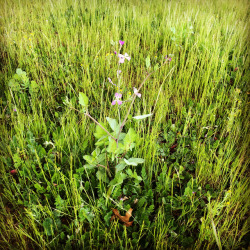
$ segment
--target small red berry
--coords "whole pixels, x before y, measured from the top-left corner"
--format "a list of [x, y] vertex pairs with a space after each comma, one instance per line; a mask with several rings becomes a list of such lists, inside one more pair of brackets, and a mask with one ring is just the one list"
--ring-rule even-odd
[[13, 175], [17, 174], [17, 170], [15, 169], [13, 170], [12, 170], [9, 172]]

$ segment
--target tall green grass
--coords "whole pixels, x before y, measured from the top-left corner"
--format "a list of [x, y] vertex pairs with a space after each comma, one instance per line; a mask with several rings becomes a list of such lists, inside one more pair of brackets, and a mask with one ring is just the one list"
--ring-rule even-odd
[[[1, 182], [0, 211], [1, 247], [12, 249], [26, 249], [38, 247], [44, 249], [56, 249], [63, 246], [75, 248], [105, 249], [114, 248], [134, 249], [153, 248], [160, 249], [185, 247], [231, 249], [245, 247], [249, 230], [249, 196], [248, 163], [249, 145], [248, 82], [249, 78], [248, 35], [248, 1], [242, 0], [194, 1], [142, 1], [100, 1], [39, 1], [0, 1], [1, 7], [0, 11], [1, 91], [0, 99], [1, 113], [0, 148]], [[168, 163], [167, 159], [159, 157], [159, 138], [175, 128], [184, 148], [191, 147], [196, 169], [191, 173], [193, 182], [197, 181], [197, 188], [207, 196], [199, 196], [199, 201], [204, 199], [205, 204], [202, 208], [194, 202], [175, 210], [171, 207], [171, 213], [176, 218], [170, 220], [164, 203], [157, 203], [157, 191], [154, 198], [155, 210], [148, 216], [151, 226], [138, 218], [140, 213], [146, 214], [150, 209], [147, 203], [134, 216], [135, 229], [122, 227], [117, 221], [108, 225], [104, 218], [111, 210], [104, 211], [102, 207], [115, 207], [119, 201], [113, 199], [108, 187], [101, 183], [96, 186], [92, 176], [87, 176], [83, 183], [76, 177], [77, 171], [84, 164], [83, 155], [93, 152], [95, 126], [91, 121], [66, 107], [63, 102], [66, 96], [78, 108], [78, 92], [85, 92], [90, 99], [90, 112], [96, 120], [105, 122], [105, 117], [116, 117], [116, 109], [110, 106], [115, 90], [107, 81], [108, 77], [115, 78], [117, 66], [111, 43], [120, 40], [126, 41], [122, 51], [131, 55], [131, 62], [122, 65], [123, 76], [122, 89], [124, 94], [140, 84], [146, 75], [145, 58], [150, 55], [152, 65], [163, 63], [165, 55], [173, 54], [171, 63], [162, 68], [148, 80], [141, 91], [143, 98], [134, 105], [132, 115], [155, 112], [153, 118], [143, 122], [128, 121], [125, 130], [134, 125], [140, 137], [134, 155], [146, 159], [142, 168], [146, 170], [148, 184], [144, 184], [141, 189], [156, 190], [155, 184], [164, 173], [164, 191], [176, 198], [176, 186], [173, 175], [181, 176], [181, 170]], [[25, 92], [19, 93], [12, 90], [7, 84], [18, 68], [24, 70], [30, 79], [39, 84], [39, 92], [32, 96]], [[91, 223], [86, 219], [82, 222], [78, 212], [84, 203], [95, 216]], [[50, 235], [44, 231], [43, 221], [50, 217], [55, 226]], [[45, 157], [42, 149], [45, 141], [54, 143], [55, 148]], [[25, 165], [25, 174], [14, 176], [9, 173], [13, 169], [19, 169]], [[55, 201], [60, 194], [68, 205], [56, 205]], [[61, 222], [56, 222], [55, 212], [61, 213]], [[184, 243], [183, 235], [194, 240], [190, 243]], [[39, 186], [50, 187], [44, 194]], [[31, 171], [37, 171], [38, 175], [32, 179]], [[173, 223], [178, 223], [178, 234], [173, 227]], [[189, 137], [195, 138], [191, 146], [188, 141]], [[57, 232], [61, 226], [66, 235]], [[85, 184], [87, 179], [90, 184], [89, 189]], [[125, 109], [120, 115], [125, 116]], [[173, 205], [174, 197], [169, 204]], [[184, 158], [179, 161], [184, 164]]]

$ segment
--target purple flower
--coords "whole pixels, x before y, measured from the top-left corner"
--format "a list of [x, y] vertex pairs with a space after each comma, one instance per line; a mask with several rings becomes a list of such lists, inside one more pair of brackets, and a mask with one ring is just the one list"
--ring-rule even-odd
[[131, 58], [126, 52], [124, 55], [120, 54], [117, 56], [120, 58], [119, 63], [124, 63], [124, 62], [126, 58], [129, 62]]
[[133, 90], [134, 88], [134, 94], [140, 98], [141, 98], [141, 93], [138, 93], [138, 91], [134, 86]]
[[117, 103], [119, 105], [123, 104], [121, 103], [123, 102], [119, 99], [122, 97], [122, 94], [118, 93], [115, 93], [115, 100], [111, 102], [113, 103], [110, 104], [115, 105]]
[[17, 112], [17, 110], [18, 109], [14, 108], [14, 112]]
[[108, 78], [108, 80], [112, 85], [116, 86], [117, 85], [113, 83], [111, 79], [112, 78]]
[[116, 50], [115, 52], [114, 50], [114, 54], [117, 54]]
[[121, 70], [117, 70], [117, 74], [120, 74], [122, 71]]
[[122, 63], [124, 63], [125, 59], [124, 57], [120, 57], [121, 54], [118, 55], [120, 59], [119, 61], [120, 65]]
[[119, 74], [120, 75], [122, 71], [121, 70], [117, 70], [117, 78], [119, 78]]
[[165, 59], [170, 62], [171, 62], [172, 58], [169, 57], [168, 59], [168, 56], [165, 56]]
[[119, 40], [119, 44], [122, 46], [124, 43], [124, 41]]

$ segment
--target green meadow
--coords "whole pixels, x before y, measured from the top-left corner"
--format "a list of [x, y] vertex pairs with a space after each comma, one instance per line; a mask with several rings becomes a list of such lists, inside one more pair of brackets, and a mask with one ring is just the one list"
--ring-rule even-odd
[[248, 249], [250, 196], [249, 181], [249, 59], [248, 55], [249, 0], [156, 0], [152, 1], [140, 0], [82, 0], [0, 0], [0, 196], [0, 249], [217, 249]]

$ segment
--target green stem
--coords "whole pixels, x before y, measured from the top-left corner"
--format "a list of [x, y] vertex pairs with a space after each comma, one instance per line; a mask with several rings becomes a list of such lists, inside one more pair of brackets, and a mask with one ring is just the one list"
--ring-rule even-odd
[[111, 176], [112, 178], [112, 176], [108, 168], [108, 167], [105, 166], [100, 164], [97, 164], [97, 166], [103, 167], [107, 172], [110, 178]]
[[[136, 98], [135, 92], [132, 96], [133, 97], [129, 108], [127, 113], [121, 125], [117, 138], [117, 148], [118, 146], [118, 142], [120, 134], [127, 120], [128, 116], [130, 112], [134, 102]], [[138, 93], [139, 91], [142, 87], [148, 78], [155, 72], [157, 71], [155, 70], [153, 71], [146, 76], [146, 77], [141, 84], [138, 89]], [[158, 70], [164, 65], [168, 62], [166, 60], [159, 69], [156, 70]]]
[[[116, 141], [118, 140], [108, 132], [103, 126], [90, 115], [89, 115], [88, 111], [85, 113], [83, 114], [85, 115], [91, 119], [93, 121], [107, 133], [110, 137]], [[69, 107], [72, 109], [80, 113], [80, 111], [72, 107]]]
[[88, 112], [85, 112], [87, 113], [83, 113], [87, 116], [93, 121], [107, 133], [110, 137], [116, 141], [118, 140], [108, 132], [102, 125], [91, 116], [90, 116]]

